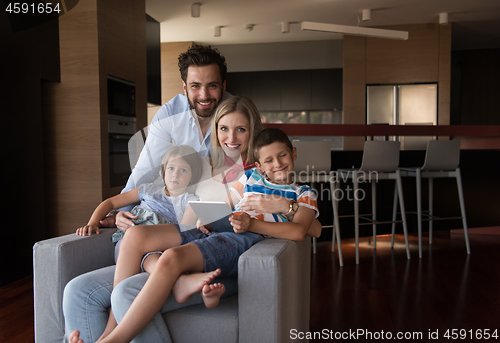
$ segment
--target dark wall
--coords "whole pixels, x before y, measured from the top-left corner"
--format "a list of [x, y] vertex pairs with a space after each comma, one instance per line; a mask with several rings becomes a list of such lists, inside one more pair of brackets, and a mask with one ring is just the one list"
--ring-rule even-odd
[[59, 44], [57, 16], [45, 19], [35, 25], [26, 17], [9, 17], [2, 6], [0, 16], [0, 107], [2, 122], [2, 210], [3, 214], [0, 244], [0, 286], [4, 285], [32, 273], [32, 247], [35, 242], [46, 238], [44, 195], [44, 167], [42, 98], [41, 93], [45, 83], [59, 81], [60, 77], [59, 66]]
[[148, 15], [146, 15], [146, 37], [147, 59], [147, 83], [148, 93], [147, 102], [152, 104], [161, 105], [161, 53], [160, 30], [160, 23]]
[[474, 50], [454, 51], [452, 54], [452, 76], [451, 99], [451, 124], [474, 125], [500, 125], [500, 117], [498, 114], [498, 96], [500, 93], [500, 84], [498, 81], [500, 78], [500, 49], [485, 49], [481, 50]]

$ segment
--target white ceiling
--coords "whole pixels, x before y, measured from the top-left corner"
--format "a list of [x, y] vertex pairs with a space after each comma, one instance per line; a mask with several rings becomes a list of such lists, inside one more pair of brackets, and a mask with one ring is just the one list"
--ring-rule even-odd
[[[338, 39], [343, 36], [326, 33], [301, 31], [299, 22], [304, 21], [311, 21], [344, 25], [371, 27], [406, 24], [436, 23], [440, 12], [449, 12], [449, 20], [453, 25], [453, 49], [496, 48], [500, 47], [500, 0], [191, 0], [146, 0], [146, 13], [161, 23], [161, 42], [191, 41], [215, 45]], [[201, 17], [191, 18], [191, 3], [201, 2]], [[370, 22], [361, 22], [361, 13], [362, 9], [372, 9]], [[291, 22], [289, 33], [281, 33], [281, 25], [284, 21]], [[214, 26], [223, 26], [221, 37], [214, 37]], [[254, 29], [250, 32], [244, 29], [246, 24], [255, 24]]]

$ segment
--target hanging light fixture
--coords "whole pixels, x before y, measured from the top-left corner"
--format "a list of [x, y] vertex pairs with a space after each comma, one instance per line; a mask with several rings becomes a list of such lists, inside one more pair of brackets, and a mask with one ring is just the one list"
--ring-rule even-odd
[[448, 23], [448, 13], [440, 13], [439, 16], [439, 24], [442, 25], [447, 25]]
[[200, 17], [200, 11], [201, 3], [193, 3], [191, 7], [191, 15], [193, 18], [197, 18]]
[[284, 33], [289, 33], [290, 29], [290, 23], [288, 22], [282, 22], [281, 25], [282, 29], [281, 32]]
[[214, 37], [220, 37], [221, 35], [221, 30], [222, 26], [215, 26], [214, 29]]
[[371, 9], [363, 9], [362, 12], [362, 21], [370, 21], [371, 19]]

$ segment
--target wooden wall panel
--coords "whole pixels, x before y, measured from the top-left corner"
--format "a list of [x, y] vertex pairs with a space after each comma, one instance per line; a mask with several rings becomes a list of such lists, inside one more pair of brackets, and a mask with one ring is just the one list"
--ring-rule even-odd
[[438, 79], [438, 125], [450, 125], [450, 117], [451, 71], [451, 48], [452, 24], [439, 26], [439, 60], [438, 64], [439, 68]]
[[147, 125], [147, 89], [145, 15], [145, 0], [108, 1], [83, 0], [72, 10], [60, 18], [61, 83], [49, 86], [47, 93], [47, 132], [46, 137], [49, 157], [46, 169], [49, 209], [48, 227], [51, 237], [74, 232], [76, 228], [86, 223], [96, 206], [104, 199], [119, 192], [119, 188], [109, 188], [108, 128], [107, 93], [107, 74], [134, 82], [136, 86], [136, 108], [138, 129]]
[[[409, 41], [344, 36], [344, 96], [344, 124], [365, 124], [366, 84], [427, 83], [438, 82], [438, 124], [445, 125], [450, 123], [451, 42], [451, 25], [443, 26], [436, 24], [419, 24], [415, 25], [391, 26], [386, 29], [405, 30], [409, 31]], [[344, 149], [351, 150], [362, 148], [361, 141], [350, 139], [344, 139]]]
[[108, 74], [133, 82], [135, 78], [135, 60], [134, 62], [135, 49], [134, 45], [135, 41], [135, 32], [136, 28], [134, 24], [134, 4], [135, 0], [105, 0], [104, 13], [99, 12], [99, 16], [105, 16], [105, 21], [106, 49], [102, 57], [106, 58]]
[[50, 97], [47, 101], [45, 142], [49, 148], [45, 167], [48, 209], [47, 226], [49, 236], [55, 236], [73, 232], [79, 226], [86, 223], [92, 210], [102, 200], [101, 173], [101, 148], [100, 125], [99, 92], [97, 4], [95, 0], [81, 1], [71, 12], [59, 17], [60, 35], [61, 83], [48, 85]]
[[134, 35], [135, 39], [134, 43], [134, 53], [133, 57], [135, 69], [136, 97], [136, 104], [137, 126], [138, 129], [143, 128], [147, 126], [147, 58], [146, 35], [146, 25], [145, 0], [134, 0]]
[[[366, 63], [366, 39], [362, 37], [346, 36], [344, 38], [343, 56], [344, 60], [343, 79], [343, 124], [365, 124], [365, 105]], [[363, 137], [344, 137], [344, 150], [362, 150], [364, 142]]]
[[420, 24], [416, 25], [395, 26], [385, 27], [389, 29], [409, 31], [409, 39], [405, 41], [401, 40], [370, 38], [366, 38], [366, 84], [375, 84], [429, 82], [438, 82], [439, 56], [439, 24]]
[[100, 3], [98, 14], [99, 19], [100, 67], [101, 123], [102, 151], [102, 187], [103, 199], [118, 194], [123, 187], [109, 188], [109, 162], [108, 153], [109, 145], [108, 141], [107, 92], [107, 74], [135, 83], [136, 89], [136, 108], [137, 130], [147, 127], [147, 76], [145, 0], [111, 0]]
[[161, 77], [162, 99], [162, 104], [167, 102], [176, 95], [183, 93], [182, 82], [179, 71], [178, 64], [178, 59], [179, 55], [187, 50], [194, 42], [174, 42], [172, 43], [161, 43]]

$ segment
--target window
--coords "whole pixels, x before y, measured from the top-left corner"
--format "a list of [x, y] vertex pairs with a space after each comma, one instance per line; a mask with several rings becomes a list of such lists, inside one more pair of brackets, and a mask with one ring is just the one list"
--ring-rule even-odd
[[[284, 124], [342, 124], [342, 111], [334, 110], [332, 111], [261, 111], [262, 123]], [[332, 150], [339, 150], [343, 149], [343, 137], [331, 136], [289, 136], [290, 140], [312, 141], [325, 140], [330, 141]]]
[[262, 122], [265, 123], [285, 123], [289, 124], [293, 123], [302, 124], [342, 124], [342, 112], [335, 110], [333, 111], [289, 111], [291, 112], [283, 111], [261, 112]]

